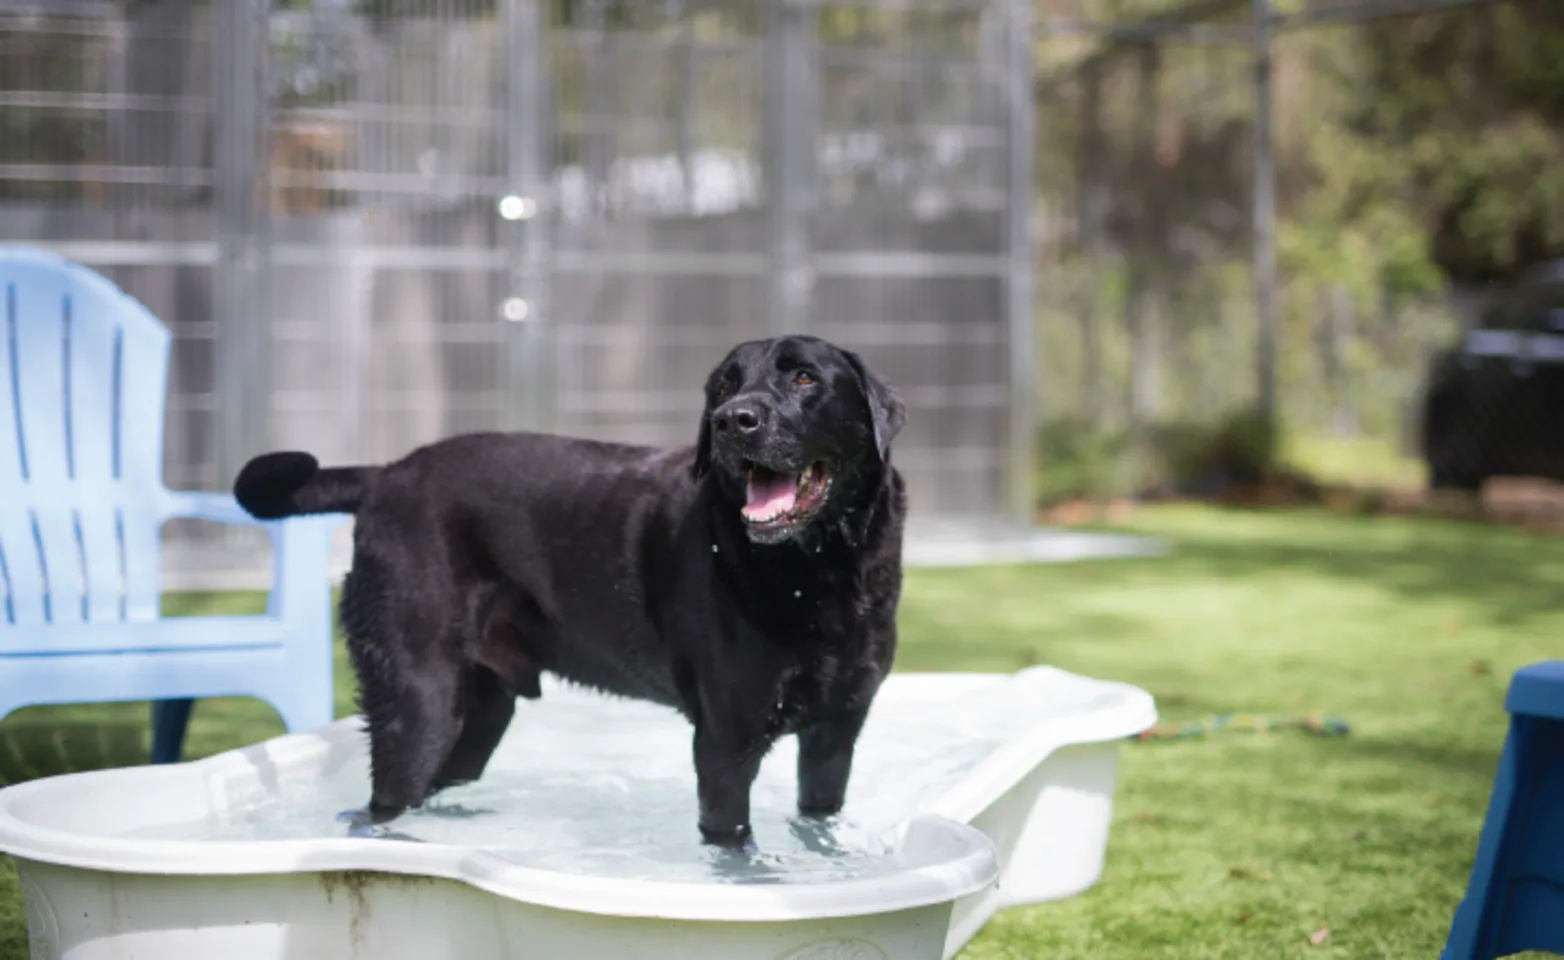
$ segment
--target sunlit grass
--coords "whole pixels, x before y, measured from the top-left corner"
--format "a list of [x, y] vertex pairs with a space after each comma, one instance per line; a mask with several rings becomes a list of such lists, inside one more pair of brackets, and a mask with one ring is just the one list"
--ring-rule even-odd
[[1421, 487], [1426, 481], [1426, 467], [1420, 459], [1391, 441], [1377, 438], [1344, 438], [1325, 435], [1289, 435], [1283, 442], [1282, 460], [1285, 465], [1325, 484], [1336, 484], [1364, 488], [1392, 488], [1403, 489]]
[[[1252, 513], [1169, 507], [1137, 513], [1127, 529], [1170, 538], [1176, 551], [1159, 559], [909, 573], [901, 621], [900, 669], [1013, 670], [1036, 662], [1140, 684], [1155, 694], [1165, 720], [1236, 710], [1291, 714], [1319, 708], [1344, 715], [1354, 726], [1346, 740], [1318, 739], [1293, 731], [1125, 746], [1114, 830], [1102, 883], [1079, 898], [1001, 913], [968, 947], [965, 958], [1340, 958], [1437, 956], [1469, 869], [1505, 726], [1502, 699], [1509, 673], [1528, 662], [1564, 655], [1564, 542], [1476, 524], [1335, 515], [1318, 511]], [[27, 709], [0, 723], [0, 775], [8, 779], [138, 761], [146, 754], [145, 704]], [[203, 755], [275, 735], [282, 727], [271, 710], [250, 700], [202, 701], [191, 725], [190, 754]], [[0, 957], [25, 957], [25, 935], [13, 870], [0, 871]], [[218, 598], [174, 598], [173, 609], [253, 609], [260, 598], [230, 595]], [[350, 709], [350, 676], [339, 659], [339, 713]], [[1331, 934], [1317, 946], [1308, 935], [1324, 928]]]

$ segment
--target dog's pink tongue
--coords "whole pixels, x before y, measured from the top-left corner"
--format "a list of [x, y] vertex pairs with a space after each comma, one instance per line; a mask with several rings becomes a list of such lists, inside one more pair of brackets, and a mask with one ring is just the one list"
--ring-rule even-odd
[[769, 517], [792, 509], [796, 500], [797, 481], [794, 476], [787, 474], [777, 474], [756, 470], [749, 477], [747, 488], [747, 502], [743, 512], [753, 517]]

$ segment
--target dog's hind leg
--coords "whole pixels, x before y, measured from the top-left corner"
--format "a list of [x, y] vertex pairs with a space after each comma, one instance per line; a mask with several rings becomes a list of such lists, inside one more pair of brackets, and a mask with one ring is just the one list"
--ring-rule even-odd
[[433, 791], [479, 779], [512, 718], [515, 710], [515, 697], [489, 668], [480, 665], [471, 668], [464, 693], [465, 709], [461, 731], [433, 785]]
[[435, 790], [479, 779], [513, 717], [516, 697], [538, 699], [541, 695], [541, 671], [527, 649], [527, 638], [540, 636], [546, 629], [544, 618], [533, 602], [521, 595], [496, 595], [488, 606], [479, 605], [476, 627], [478, 640], [475, 663], [467, 669], [462, 696], [463, 723], [461, 732], [434, 785]]
[[371, 821], [384, 822], [424, 802], [463, 728], [461, 693], [467, 667], [463, 661], [460, 628], [443, 623], [439, 605], [420, 601], [392, 588], [383, 567], [371, 558], [357, 558], [343, 590], [342, 619], [359, 682], [359, 699], [370, 737], [372, 795], [368, 810]]
[[460, 704], [460, 668], [456, 663], [445, 661], [419, 665], [417, 676], [407, 678], [392, 695], [397, 704], [378, 725], [371, 728], [372, 797], [369, 810], [376, 823], [386, 821], [409, 809], [422, 805], [432, 791], [436, 778], [459, 738], [463, 725]]

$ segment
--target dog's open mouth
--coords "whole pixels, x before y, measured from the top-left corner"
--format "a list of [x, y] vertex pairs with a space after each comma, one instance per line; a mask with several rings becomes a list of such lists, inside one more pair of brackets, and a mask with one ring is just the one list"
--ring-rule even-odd
[[825, 461], [815, 461], [801, 473], [777, 471], [753, 462], [745, 462], [747, 502], [742, 509], [743, 518], [750, 527], [771, 530], [783, 529], [808, 519], [824, 505], [832, 481]]

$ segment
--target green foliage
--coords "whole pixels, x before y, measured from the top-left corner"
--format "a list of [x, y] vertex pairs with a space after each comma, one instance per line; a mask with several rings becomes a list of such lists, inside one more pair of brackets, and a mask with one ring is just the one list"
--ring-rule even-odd
[[[1450, 343], [1460, 326], [1451, 290], [1503, 279], [1536, 260], [1564, 255], [1564, 5], [1551, 0], [1517, 0], [1512, 3], [1435, 11], [1344, 28], [1288, 31], [1276, 42], [1274, 83], [1275, 157], [1278, 181], [1277, 385], [1282, 416], [1290, 432], [1363, 439], [1386, 449], [1407, 448], [1429, 356]], [[1165, 44], [1154, 47], [1049, 37], [1039, 43], [1039, 201], [1051, 228], [1041, 244], [1039, 337], [1044, 359], [1038, 402], [1048, 418], [1045, 473], [1057, 491], [1129, 483], [1123, 470], [1060, 465], [1100, 462], [1106, 454], [1060, 435], [1081, 428], [1136, 438], [1124, 456], [1138, 459], [1140, 471], [1170, 462], [1152, 424], [1211, 424], [1215, 411], [1243, 409], [1256, 399], [1256, 320], [1251, 273], [1252, 91], [1248, 51]], [[1157, 12], [1150, 7], [1089, 0], [1078, 14], [1112, 20]], [[1239, 3], [1213, 19], [1243, 12]]]
[[1165, 473], [1163, 482], [1178, 488], [1187, 488], [1203, 483], [1255, 483], [1271, 475], [1279, 466], [1280, 447], [1276, 425], [1251, 410], [1241, 410], [1207, 423], [1178, 423], [1161, 426], [1155, 432], [1155, 448], [1161, 452]]
[[1317, 207], [1316, 226], [1332, 214], [1344, 229], [1388, 228], [1396, 245], [1386, 248], [1388, 279], [1427, 289], [1429, 277], [1410, 254], [1418, 249], [1453, 279], [1482, 280], [1509, 273], [1533, 260], [1564, 254], [1564, 65], [1564, 7], [1549, 0], [1524, 0], [1511, 4], [1477, 7], [1376, 23], [1346, 35], [1309, 41], [1318, 58], [1329, 58], [1339, 69], [1322, 73], [1316, 82], [1333, 84], [1334, 102], [1309, 140], [1314, 156], [1311, 203]]
[[1370, 437], [1345, 438], [1326, 434], [1309, 434], [1294, 432], [1285, 436], [1280, 459], [1286, 469], [1307, 477], [1323, 485], [1343, 485], [1360, 489], [1412, 489], [1424, 482], [1427, 469], [1423, 463], [1394, 444]]
[[1210, 493], [1225, 483], [1254, 483], [1274, 474], [1280, 468], [1282, 448], [1277, 427], [1246, 409], [1215, 418], [1162, 422], [1137, 431], [1124, 428], [1093, 427], [1077, 417], [1051, 420], [1040, 429], [1038, 443], [1040, 500], [1046, 505], [1074, 499], [1102, 499], [1135, 495], [1151, 490]]
[[1135, 492], [1129, 480], [1129, 456], [1134, 448], [1128, 433], [1122, 430], [1094, 429], [1079, 418], [1066, 418], [1046, 422], [1038, 432], [1038, 488], [1041, 502], [1046, 505], [1077, 499], [1105, 499]]

